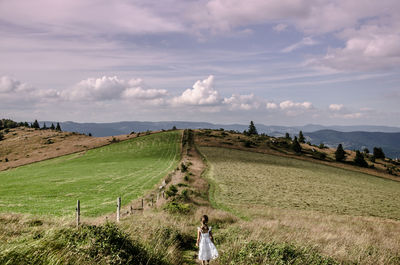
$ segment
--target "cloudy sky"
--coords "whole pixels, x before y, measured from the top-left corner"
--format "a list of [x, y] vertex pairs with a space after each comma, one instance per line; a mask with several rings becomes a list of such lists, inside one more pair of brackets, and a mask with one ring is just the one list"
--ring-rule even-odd
[[127, 120], [152, 121], [181, 120], [226, 123], [247, 123], [250, 119], [258, 123], [282, 125], [302, 125], [312, 123], [328, 125], [355, 125], [364, 124], [400, 126], [400, 0], [390, 0], [164, 0], [160, 1], [144, 0], [0, 0], [0, 116], [20, 120], [47, 120], [89, 122], [107, 122]]

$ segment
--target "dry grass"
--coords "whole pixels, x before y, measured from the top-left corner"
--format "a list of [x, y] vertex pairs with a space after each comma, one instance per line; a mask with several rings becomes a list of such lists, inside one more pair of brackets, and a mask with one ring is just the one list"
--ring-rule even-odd
[[[229, 253], [234, 248], [239, 249], [246, 242], [253, 241], [270, 242], [272, 241], [294, 243], [301, 246], [310, 246], [325, 255], [345, 263], [374, 264], [397, 264], [400, 260], [400, 221], [368, 216], [372, 214], [396, 218], [396, 211], [388, 212], [389, 208], [385, 207], [390, 201], [396, 204], [398, 195], [390, 195], [381, 202], [382, 197], [391, 194], [386, 189], [396, 192], [398, 183], [350, 171], [319, 165], [315, 167], [299, 160], [290, 160], [280, 157], [219, 148], [202, 147], [201, 150], [209, 160], [210, 168], [208, 176], [213, 181], [211, 199], [215, 200], [214, 205], [229, 210], [237, 215], [250, 217], [249, 221], [244, 220], [223, 229], [220, 233], [228, 239], [221, 239], [220, 247], [223, 253]], [[307, 179], [315, 172], [317, 176], [319, 171], [322, 175], [308, 184]], [[363, 189], [372, 184], [371, 193]], [[313, 170], [304, 175], [303, 171], [308, 168]], [[270, 172], [278, 174], [273, 177], [269, 177]], [[334, 171], [340, 171], [336, 177]], [[381, 195], [374, 194], [380, 191]], [[321, 197], [315, 196], [324, 193]], [[343, 183], [339, 182], [342, 177]], [[362, 214], [366, 216], [356, 216]]]

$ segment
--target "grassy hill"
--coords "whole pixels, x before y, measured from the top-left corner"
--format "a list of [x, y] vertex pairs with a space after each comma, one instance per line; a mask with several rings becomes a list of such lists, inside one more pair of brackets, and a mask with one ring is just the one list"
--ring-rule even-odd
[[366, 174], [300, 160], [271, 155], [224, 148], [206, 147], [201, 147], [200, 150], [206, 158], [210, 165], [208, 176], [215, 186], [210, 195], [215, 204], [247, 216], [262, 216], [263, 213], [257, 210], [263, 206], [284, 209], [301, 209], [336, 214], [371, 216], [400, 220], [400, 201], [396, 198], [400, 198], [400, 182], [379, 178]]
[[81, 200], [82, 215], [95, 216], [115, 210], [115, 199], [121, 195], [125, 204], [142, 195], [147, 190], [153, 188], [156, 183], [171, 170], [175, 168], [180, 158], [180, 141], [181, 133], [177, 131], [167, 132], [143, 136], [88, 151], [60, 157], [0, 172], [0, 212], [6, 212], [59, 215], [73, 215], [77, 198]]
[[[0, 263], [15, 264], [151, 264], [196, 264], [196, 228], [203, 213], [209, 215], [220, 257], [212, 264], [400, 264], [400, 217], [398, 211], [399, 184], [397, 175], [388, 175], [384, 168], [395, 165], [383, 160], [369, 163], [375, 168], [359, 168], [350, 163], [354, 153], [349, 152], [348, 161], [338, 163], [334, 161], [333, 150], [303, 144], [301, 154], [293, 153], [289, 139], [261, 136], [251, 136], [219, 130], [186, 130], [182, 138], [182, 154], [180, 146], [181, 133], [175, 131], [143, 136], [118, 143], [1, 172], [0, 177], [6, 183], [0, 183], [0, 238]], [[82, 216], [97, 216], [114, 210], [116, 197], [121, 195], [125, 204], [138, 196], [156, 194], [159, 188], [154, 186], [170, 170], [179, 164], [179, 169], [166, 178], [166, 197], [146, 206], [144, 210], [123, 214], [119, 224], [104, 223], [104, 218], [84, 218], [84, 224], [77, 230], [73, 217], [76, 199], [81, 199]], [[202, 158], [196, 150], [202, 151]], [[181, 153], [183, 159], [178, 162]]]

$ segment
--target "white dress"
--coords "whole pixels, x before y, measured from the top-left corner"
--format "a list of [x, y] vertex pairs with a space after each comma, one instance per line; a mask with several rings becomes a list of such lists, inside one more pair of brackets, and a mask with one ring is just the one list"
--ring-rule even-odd
[[205, 233], [204, 234], [199, 226], [198, 229], [200, 232], [199, 252], [198, 256], [199, 260], [209, 260], [214, 259], [218, 257], [218, 252], [215, 246], [211, 240], [210, 237], [209, 232], [211, 231], [211, 227], [210, 226], [209, 230]]

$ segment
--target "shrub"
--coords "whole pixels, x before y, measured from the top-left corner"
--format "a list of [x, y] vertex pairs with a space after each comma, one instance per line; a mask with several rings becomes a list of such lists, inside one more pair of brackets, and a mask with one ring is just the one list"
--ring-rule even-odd
[[184, 179], [185, 181], [189, 181], [189, 175], [187, 174], [185, 174]]
[[191, 208], [190, 209], [190, 204], [185, 204], [174, 201], [166, 203], [163, 209], [170, 213], [175, 214], [187, 214], [190, 212]]
[[181, 172], [186, 172], [188, 170], [188, 166], [186, 165], [182, 162], [181, 165]]
[[345, 159], [345, 156], [346, 154], [342, 146], [342, 144], [339, 144], [336, 151], [335, 152], [335, 157], [336, 161], [341, 161]]
[[358, 149], [356, 152], [356, 157], [355, 155], [354, 161], [355, 165], [362, 167], [368, 167], [368, 163], [365, 161], [364, 157]]
[[29, 247], [22, 245], [7, 252], [0, 253], [0, 264], [169, 264], [162, 257], [155, 255], [141, 243], [132, 239], [118, 228], [115, 224], [107, 223], [103, 226], [87, 225], [83, 225], [78, 228], [65, 228], [42, 234], [36, 234], [33, 239], [35, 244], [29, 244]]
[[0, 141], [4, 139], [4, 136], [2, 132], [0, 132]]
[[171, 197], [175, 196], [178, 191], [178, 190], [175, 185], [170, 185], [168, 190], [166, 192], [167, 198], [170, 197]]

